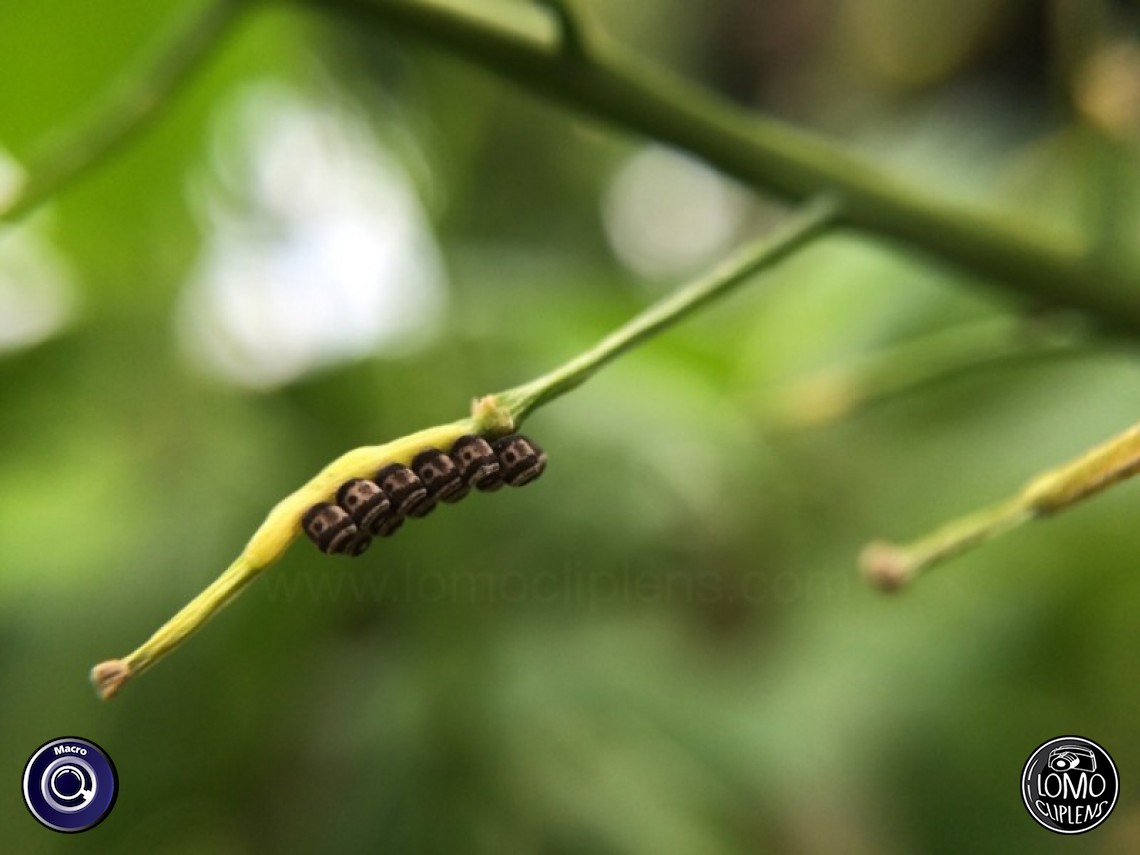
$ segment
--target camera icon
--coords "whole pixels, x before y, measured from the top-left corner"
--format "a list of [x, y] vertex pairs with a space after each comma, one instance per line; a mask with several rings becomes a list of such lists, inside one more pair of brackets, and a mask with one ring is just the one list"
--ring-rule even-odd
[[1092, 751], [1083, 747], [1070, 745], [1056, 748], [1051, 751], [1047, 763], [1049, 769], [1058, 772], [1076, 771], [1095, 772], [1096, 768], [1096, 760]]

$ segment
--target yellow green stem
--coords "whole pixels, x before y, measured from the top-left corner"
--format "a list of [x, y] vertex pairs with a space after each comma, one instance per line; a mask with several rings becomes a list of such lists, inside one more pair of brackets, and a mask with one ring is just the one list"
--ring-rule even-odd
[[625, 351], [675, 323], [714, 298], [722, 296], [760, 270], [772, 266], [827, 228], [839, 211], [835, 201], [820, 200], [808, 205], [776, 232], [648, 309], [592, 348], [553, 371], [519, 387], [474, 401], [472, 417], [422, 430], [386, 444], [353, 449], [340, 456], [299, 489], [275, 505], [239, 556], [220, 576], [128, 656], [103, 662], [93, 668], [91, 678], [103, 699], [113, 697], [129, 679], [152, 666], [200, 628], [263, 571], [279, 560], [301, 531], [301, 515], [315, 503], [332, 499], [339, 485], [352, 478], [368, 477], [390, 462], [408, 465], [418, 452], [431, 448], [449, 448], [464, 434], [501, 435], [513, 431], [531, 411], [580, 385], [601, 367]]
[[384, 445], [360, 447], [347, 452], [329, 464], [308, 482], [275, 506], [232, 564], [212, 583], [171, 618], [137, 649], [125, 657], [101, 663], [92, 671], [92, 679], [103, 698], [112, 697], [128, 679], [147, 669], [180, 644], [229, 602], [260, 573], [277, 562], [300, 533], [300, 520], [306, 509], [318, 502], [330, 500], [342, 482], [357, 477], [369, 477], [380, 468], [391, 463], [409, 464], [416, 454], [428, 448], [450, 447], [459, 437], [469, 433], [501, 433], [510, 426], [492, 402], [476, 402], [473, 417], [416, 432]]
[[988, 541], [1028, 521], [1061, 511], [1107, 488], [1140, 472], [1140, 423], [1063, 465], [1039, 474], [1007, 501], [960, 518], [907, 545], [878, 541], [869, 544], [861, 553], [860, 563], [865, 576], [882, 590], [896, 590], [914, 579], [922, 572], [939, 563]]

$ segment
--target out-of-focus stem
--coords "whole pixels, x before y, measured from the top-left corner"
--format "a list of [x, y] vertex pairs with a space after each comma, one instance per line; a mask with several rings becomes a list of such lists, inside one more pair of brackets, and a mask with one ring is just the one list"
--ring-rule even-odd
[[913, 542], [903, 545], [880, 541], [869, 544], [861, 553], [860, 564], [867, 579], [883, 590], [897, 590], [934, 565], [988, 541], [1028, 521], [1061, 511], [1107, 488], [1140, 472], [1140, 423], [1063, 465], [1039, 474], [1007, 501], [960, 518]]
[[790, 431], [827, 425], [882, 402], [892, 400], [961, 374], [1016, 362], [1050, 359], [1080, 353], [1099, 352], [1108, 345], [1103, 339], [1094, 339], [1071, 326], [1002, 315], [955, 325], [846, 360], [840, 364], [793, 380], [775, 394], [765, 409], [764, 418], [775, 431]]
[[1133, 334], [1140, 332], [1140, 276], [1093, 251], [1085, 240], [1059, 234], [1015, 216], [956, 205], [826, 139], [732, 105], [646, 61], [627, 46], [614, 44], [597, 28], [591, 28], [588, 50], [577, 57], [566, 47], [566, 31], [552, 15], [544, 21], [524, 4], [475, 0], [302, 0], [315, 8], [333, 10], [350, 17], [357, 26], [379, 30], [396, 29], [427, 39], [535, 94], [659, 142], [689, 151], [753, 188], [797, 201], [832, 192], [844, 200], [841, 223], [922, 251], [985, 277], [993, 286], [1028, 299], [1031, 304], [1072, 308], [1085, 312], [1103, 327]]
[[148, 66], [134, 70], [121, 86], [110, 93], [91, 119], [48, 144], [45, 151], [26, 168], [27, 176], [7, 199], [0, 198], [0, 223], [14, 223], [30, 213], [45, 201], [86, 174], [106, 159], [122, 144], [146, 128], [171, 104], [179, 90], [199, 67], [248, 3], [243, 0], [215, 0], [209, 8], [157, 51], [157, 59]]

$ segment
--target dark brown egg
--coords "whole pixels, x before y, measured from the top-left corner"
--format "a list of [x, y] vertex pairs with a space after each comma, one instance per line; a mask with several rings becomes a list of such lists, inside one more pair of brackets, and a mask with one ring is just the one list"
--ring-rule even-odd
[[457, 468], [462, 482], [469, 487], [473, 486], [482, 491], [495, 491], [502, 485], [499, 469], [499, 462], [490, 444], [480, 436], [466, 435], [457, 440], [451, 448], [450, 456]]
[[429, 495], [441, 501], [453, 503], [467, 495], [469, 487], [462, 479], [458, 468], [452, 459], [445, 453], [438, 449], [429, 449], [420, 453], [413, 459], [411, 467], [424, 485]]
[[341, 486], [336, 495], [337, 504], [349, 513], [359, 529], [373, 536], [388, 537], [402, 525], [402, 518], [394, 510], [386, 494], [375, 482], [364, 479], [351, 479]]
[[364, 552], [370, 544], [371, 539], [360, 531], [347, 511], [337, 505], [322, 501], [312, 506], [302, 517], [302, 528], [323, 553], [355, 556]]
[[501, 476], [508, 485], [515, 487], [523, 486], [538, 478], [546, 468], [547, 455], [535, 442], [520, 434], [511, 434], [495, 441], [493, 448], [499, 463]]
[[391, 464], [376, 472], [375, 481], [388, 496], [394, 511], [401, 517], [407, 516], [420, 517], [427, 515], [435, 507], [436, 501], [429, 493], [417, 475], [410, 468], [397, 464]]

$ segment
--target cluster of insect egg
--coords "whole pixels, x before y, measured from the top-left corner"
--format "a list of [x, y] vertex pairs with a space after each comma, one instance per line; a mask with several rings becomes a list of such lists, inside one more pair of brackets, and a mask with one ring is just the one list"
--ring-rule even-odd
[[372, 479], [351, 479], [340, 486], [333, 502], [320, 502], [308, 509], [302, 518], [302, 529], [322, 552], [355, 556], [362, 554], [369, 546], [373, 537], [387, 537], [394, 533], [408, 517], [423, 517], [432, 511], [439, 501], [453, 503], [466, 496], [472, 487], [487, 492], [496, 490], [505, 484], [515, 487], [522, 486], [538, 478], [546, 468], [547, 456], [533, 441], [519, 434], [510, 434], [491, 443], [479, 436], [467, 435], [457, 440], [448, 454], [439, 449], [428, 449], [415, 456], [410, 467], [392, 463], [380, 469]]

